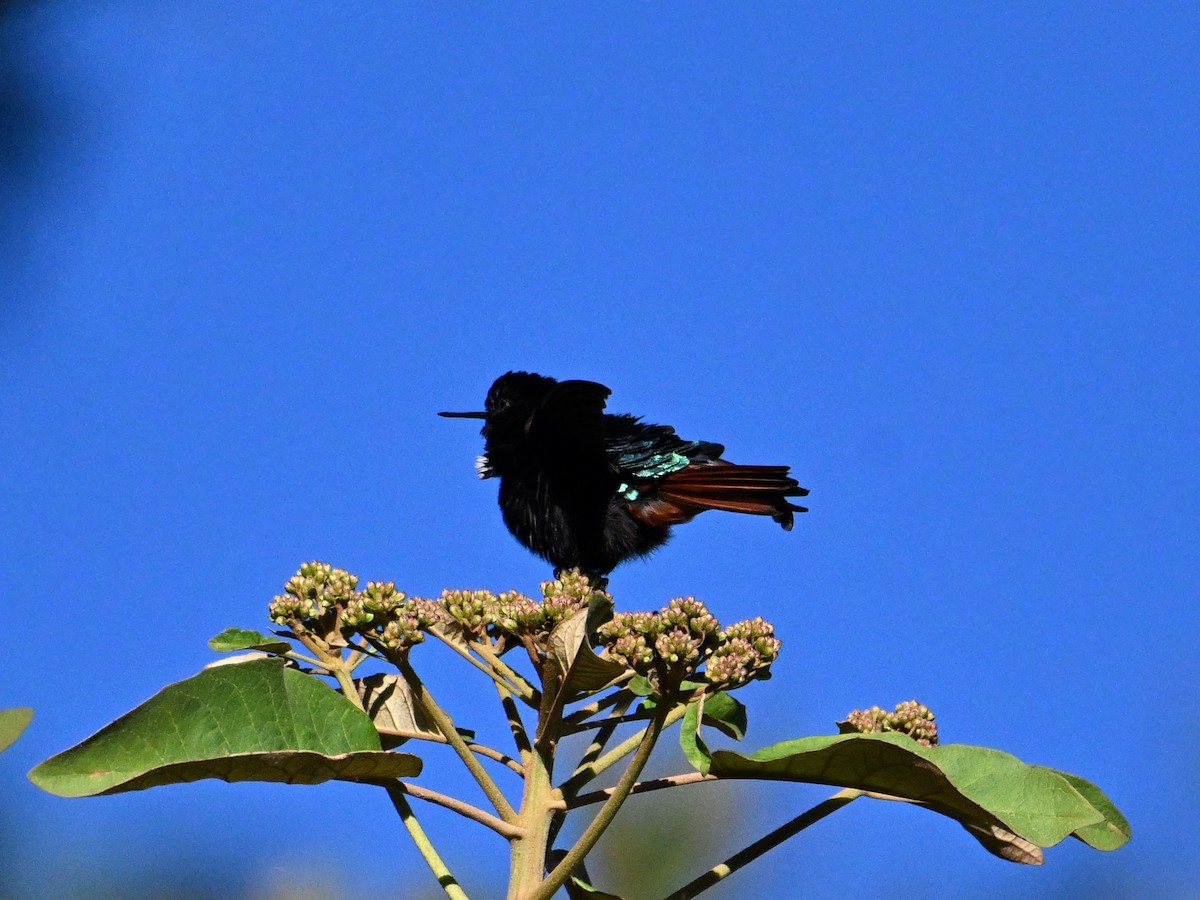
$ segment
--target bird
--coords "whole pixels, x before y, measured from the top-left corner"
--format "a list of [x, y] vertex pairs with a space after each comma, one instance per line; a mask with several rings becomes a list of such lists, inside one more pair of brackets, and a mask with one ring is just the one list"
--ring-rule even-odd
[[485, 449], [475, 463], [480, 479], [499, 478], [498, 501], [506, 527], [521, 544], [553, 565], [556, 577], [575, 568], [603, 586], [614, 568], [629, 559], [645, 556], [668, 541], [671, 528], [709, 509], [769, 516], [786, 530], [793, 529], [794, 514], [808, 510], [789, 501], [809, 494], [789, 473], [789, 466], [738, 465], [722, 458], [723, 444], [682, 439], [671, 426], [647, 423], [632, 415], [605, 412], [611, 388], [589, 380], [560, 380], [526, 371], [509, 371], [492, 384], [481, 412], [439, 412], [442, 417], [481, 419]]

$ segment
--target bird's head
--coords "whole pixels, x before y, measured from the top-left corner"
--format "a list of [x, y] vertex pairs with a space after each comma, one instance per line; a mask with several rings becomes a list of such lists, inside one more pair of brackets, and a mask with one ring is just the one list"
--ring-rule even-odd
[[503, 455], [503, 447], [522, 439], [532, 416], [546, 396], [558, 382], [553, 378], [523, 371], [511, 371], [497, 378], [487, 393], [484, 410], [476, 412], [439, 412], [442, 417], [483, 419], [484, 423], [480, 431], [486, 442], [486, 452], [477, 465], [481, 479], [495, 476], [494, 466], [498, 456]]

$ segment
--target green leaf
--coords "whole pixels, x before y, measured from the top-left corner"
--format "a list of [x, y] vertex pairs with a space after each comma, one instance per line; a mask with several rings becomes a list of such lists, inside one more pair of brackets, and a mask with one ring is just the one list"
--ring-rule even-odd
[[700, 722], [716, 728], [737, 741], [744, 737], [747, 721], [746, 710], [743, 704], [725, 693], [717, 693], [689, 703], [681, 723], [680, 746], [689, 762], [701, 773], [708, 774], [712, 755], [700, 734]]
[[626, 686], [631, 692], [638, 696], [645, 697], [649, 697], [656, 693], [656, 689], [646, 676], [638, 674], [634, 676]]
[[316, 784], [332, 779], [353, 780], [412, 776], [421, 770], [419, 757], [382, 751], [378, 734], [369, 717], [322, 681], [285, 666], [283, 660], [260, 658], [244, 663], [214, 667], [168, 687], [83, 742], [43, 762], [29, 773], [30, 781], [53, 794], [70, 797], [112, 794], [212, 777], [230, 781], [259, 781]]
[[711, 753], [699, 733], [700, 713], [700, 701], [694, 701], [688, 704], [681, 723], [680, 740], [680, 746], [686, 758], [701, 774], [708, 774], [711, 766]]
[[5, 750], [15, 742], [29, 725], [33, 717], [34, 709], [26, 707], [19, 707], [0, 710], [0, 751]]
[[1049, 769], [1069, 782], [1092, 806], [1103, 814], [1105, 820], [1098, 824], [1078, 829], [1071, 835], [1096, 849], [1110, 851], [1121, 847], [1131, 839], [1132, 833], [1130, 824], [1106, 795], [1094, 784], [1078, 776], [1056, 770]]
[[291, 645], [286, 642], [254, 630], [235, 628], [229, 628], [207, 641], [210, 648], [216, 652], [231, 652], [247, 650], [255, 650], [278, 654], [285, 653], [291, 649]]
[[1113, 805], [1092, 785], [1050, 769], [1028, 765], [1009, 754], [987, 748], [964, 745], [924, 746], [901, 734], [887, 733], [820, 736], [784, 742], [747, 756], [724, 750], [713, 752], [709, 772], [719, 777], [774, 779], [847, 787], [869, 792], [880, 798], [914, 802], [960, 821], [993, 853], [1022, 862], [1034, 862], [1022, 841], [1041, 847], [1051, 847], [1072, 834], [1101, 849], [1114, 849], [1128, 840], [1128, 826]]
[[704, 724], [714, 727], [733, 739], [741, 741], [744, 737], [748, 723], [746, 706], [727, 693], [718, 693], [705, 697], [703, 719]]

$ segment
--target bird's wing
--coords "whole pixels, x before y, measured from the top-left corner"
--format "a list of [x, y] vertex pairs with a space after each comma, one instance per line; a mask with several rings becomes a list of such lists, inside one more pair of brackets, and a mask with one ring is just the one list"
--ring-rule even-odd
[[599, 383], [583, 380], [567, 380], [554, 385], [527, 421], [525, 427], [526, 433], [551, 456], [559, 459], [604, 465], [604, 408], [611, 389]]
[[683, 440], [668, 426], [645, 424], [630, 416], [607, 416], [606, 420], [607, 428], [607, 450], [611, 463], [623, 479], [627, 487], [622, 492], [636, 492], [696, 462], [705, 462], [718, 459], [724, 450], [722, 445], [710, 442]]

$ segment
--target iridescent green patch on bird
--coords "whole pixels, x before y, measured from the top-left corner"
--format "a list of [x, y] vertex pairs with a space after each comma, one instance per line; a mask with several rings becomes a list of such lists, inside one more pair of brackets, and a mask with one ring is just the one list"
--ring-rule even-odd
[[670, 452], [666, 453], [657, 453], [652, 457], [644, 462], [640, 468], [633, 469], [631, 473], [635, 478], [658, 479], [687, 467], [691, 461], [689, 457], [683, 453], [677, 452]]
[[623, 419], [631, 433], [609, 435], [608, 455], [613, 465], [624, 478], [618, 493], [633, 501], [637, 495], [630, 496], [635, 481], [658, 481], [673, 473], [686, 468], [697, 460], [716, 459], [724, 449], [720, 445], [704, 441], [687, 441], [680, 439], [670, 427], [644, 425], [629, 417], [613, 417]]

